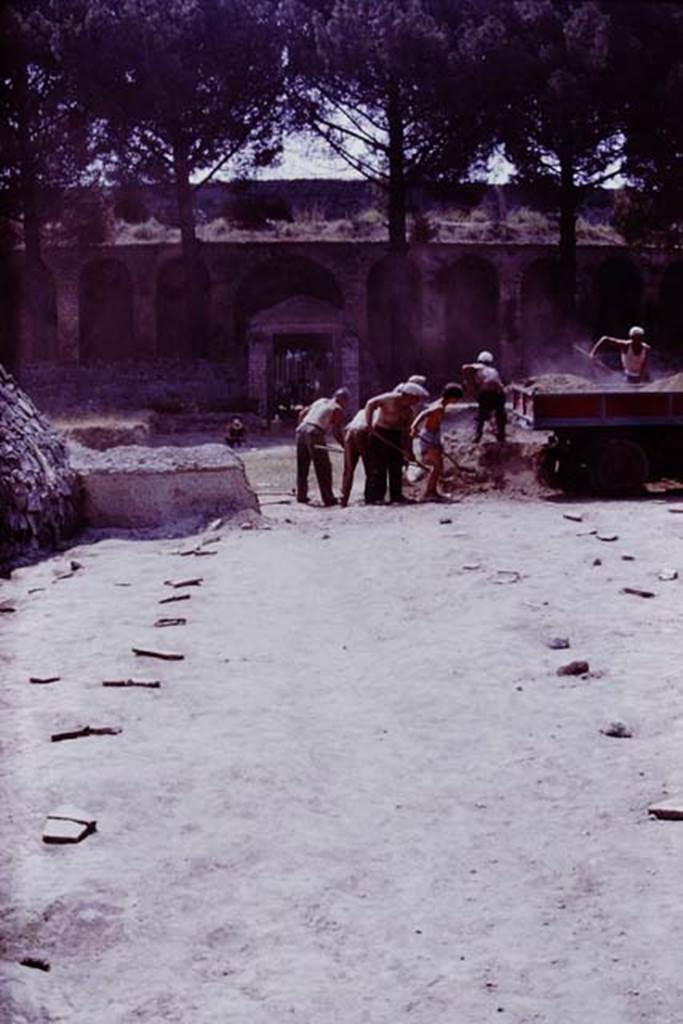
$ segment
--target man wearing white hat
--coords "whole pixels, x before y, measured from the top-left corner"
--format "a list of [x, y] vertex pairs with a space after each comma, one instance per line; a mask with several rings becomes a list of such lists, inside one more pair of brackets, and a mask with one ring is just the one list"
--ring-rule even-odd
[[379, 504], [384, 501], [388, 485], [390, 503], [400, 503], [408, 500], [402, 495], [402, 476], [403, 464], [407, 454], [407, 433], [416, 404], [429, 398], [429, 394], [425, 388], [409, 380], [392, 390], [369, 399], [365, 407], [366, 426], [369, 432], [369, 477], [366, 488], [366, 503]]
[[500, 376], [494, 365], [494, 356], [487, 350], [480, 352], [475, 363], [463, 365], [462, 371], [464, 383], [476, 394], [478, 406], [475, 439], [475, 444], [481, 440], [484, 426], [491, 416], [495, 416], [497, 441], [505, 443], [507, 418], [505, 403], [505, 389]]
[[607, 336], [602, 336], [591, 349], [590, 357], [595, 358], [600, 348], [604, 345], [610, 345], [619, 349], [623, 373], [627, 383], [637, 384], [646, 382], [650, 379], [649, 370], [649, 354], [652, 347], [644, 342], [645, 333], [642, 327], [634, 326], [629, 329], [629, 339], [620, 339]]

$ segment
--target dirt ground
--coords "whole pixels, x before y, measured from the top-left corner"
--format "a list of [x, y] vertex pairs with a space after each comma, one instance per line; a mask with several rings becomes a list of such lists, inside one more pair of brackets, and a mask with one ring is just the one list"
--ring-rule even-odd
[[[683, 569], [683, 509], [679, 495], [607, 503], [472, 493], [449, 505], [332, 509], [287, 504], [293, 469], [277, 449], [245, 454], [249, 475], [263, 493], [263, 529], [241, 530], [240, 521], [181, 540], [108, 540], [80, 545], [0, 582], [0, 598], [17, 609], [1, 615], [3, 852], [1, 1001], [7, 1024], [217, 1024], [396, 1024], [479, 1024], [491, 1020], [523, 1024], [672, 1024], [683, 1019], [683, 924], [677, 903], [683, 847], [683, 822], [658, 822], [647, 816], [649, 802], [683, 793], [680, 639], [681, 580], [660, 580], [660, 572]], [[65, 801], [93, 814], [98, 830], [76, 846], [47, 846], [40, 840], [46, 814]], [[121, 733], [50, 743], [51, 733], [85, 724], [121, 728]], [[159, 679], [159, 690], [102, 688], [103, 679]], [[132, 646], [183, 653], [176, 662], [134, 657]], [[555, 670], [572, 659], [588, 660], [588, 675], [559, 677]], [[633, 738], [612, 738], [599, 731], [616, 718], [631, 726]], [[196, 576], [202, 585], [174, 590], [163, 582]], [[27, 956], [49, 960], [50, 973], [19, 964]], [[185, 617], [185, 626], [154, 627], [159, 616]], [[570, 649], [549, 649], [552, 637], [569, 637]], [[191, 600], [159, 605], [173, 593], [191, 593]], [[651, 591], [653, 599], [622, 593], [624, 586]], [[32, 686], [28, 677], [52, 675], [60, 681]], [[196, 547], [208, 556], [179, 554]]]

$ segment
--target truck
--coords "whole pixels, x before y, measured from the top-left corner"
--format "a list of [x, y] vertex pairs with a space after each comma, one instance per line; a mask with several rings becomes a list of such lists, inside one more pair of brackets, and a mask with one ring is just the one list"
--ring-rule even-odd
[[532, 386], [512, 385], [512, 410], [520, 424], [531, 429], [551, 432], [542, 451], [539, 466], [539, 476], [548, 485], [568, 492], [586, 491], [605, 496], [633, 494], [642, 491], [647, 483], [663, 479], [683, 480], [683, 391], [662, 391], [639, 389], [601, 389], [581, 391], [542, 391]]

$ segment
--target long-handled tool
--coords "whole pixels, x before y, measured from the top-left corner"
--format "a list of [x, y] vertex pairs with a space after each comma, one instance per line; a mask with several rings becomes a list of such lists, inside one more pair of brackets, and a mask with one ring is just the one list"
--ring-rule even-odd
[[592, 355], [588, 350], [584, 349], [578, 345], [574, 344], [571, 348], [590, 362], [594, 367], [598, 366], [609, 373], [618, 372], [618, 371], [604, 363], [600, 358]]

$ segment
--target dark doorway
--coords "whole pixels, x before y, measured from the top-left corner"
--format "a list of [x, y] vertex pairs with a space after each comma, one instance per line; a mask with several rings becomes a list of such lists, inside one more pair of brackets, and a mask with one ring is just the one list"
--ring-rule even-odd
[[333, 355], [330, 336], [324, 334], [306, 333], [284, 333], [274, 335], [273, 354], [272, 395], [273, 413], [277, 413], [283, 418], [295, 418], [295, 408], [308, 405], [318, 397], [330, 395], [333, 382]]
[[453, 376], [462, 364], [472, 362], [480, 350], [487, 349], [497, 358], [499, 347], [499, 288], [498, 277], [495, 267], [488, 261], [475, 256], [465, 256], [442, 276], [442, 285], [446, 290], [446, 357], [448, 361], [448, 373]]
[[80, 361], [87, 364], [99, 362], [109, 363], [134, 358], [132, 286], [126, 265], [117, 260], [109, 259], [87, 264], [83, 269], [80, 282]]
[[631, 326], [640, 324], [642, 314], [641, 291], [641, 280], [637, 269], [626, 260], [614, 259], [604, 263], [599, 267], [594, 279], [593, 296], [594, 309], [593, 326], [595, 337], [603, 335], [625, 338]]
[[662, 278], [659, 301], [657, 340], [657, 344], [670, 353], [683, 357], [683, 262], [676, 262], [667, 267]]
[[563, 318], [561, 298], [559, 264], [552, 259], [539, 259], [530, 264], [524, 272], [521, 293], [522, 321], [522, 347], [523, 369], [528, 372], [541, 372], [552, 367], [554, 363], [563, 353]]

